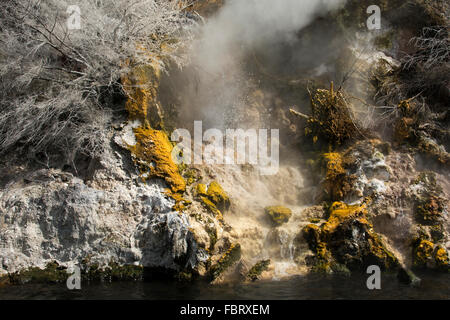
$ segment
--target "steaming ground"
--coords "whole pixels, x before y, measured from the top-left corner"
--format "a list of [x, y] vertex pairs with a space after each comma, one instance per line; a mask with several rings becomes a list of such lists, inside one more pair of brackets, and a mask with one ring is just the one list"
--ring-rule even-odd
[[[276, 84], [301, 82], [313, 78], [319, 78], [326, 82], [340, 80], [336, 68], [336, 54], [346, 46], [358, 57], [359, 69], [349, 82], [363, 78], [367, 68], [362, 54], [367, 48], [355, 42], [344, 41], [341, 35], [334, 34], [326, 19], [314, 20], [339, 6], [345, 1], [321, 1], [291, 0], [281, 1], [259, 0], [255, 1], [229, 1], [217, 15], [202, 26], [191, 53], [191, 66], [186, 69], [184, 76], [188, 75], [189, 81], [179, 81], [184, 84], [179, 89], [180, 100], [179, 117], [184, 127], [192, 125], [195, 120], [203, 120], [203, 131], [213, 127], [223, 131], [228, 128], [257, 129], [279, 128], [281, 122], [273, 120], [277, 117], [278, 108], [287, 108], [282, 97], [274, 97], [275, 92], [261, 86], [262, 76], [275, 78]], [[257, 167], [234, 165], [221, 166], [217, 165], [199, 166], [202, 176], [217, 180], [230, 196], [232, 203], [230, 210], [224, 215], [225, 222], [232, 227], [232, 236], [241, 244], [243, 260], [248, 267], [263, 259], [271, 259], [272, 268], [265, 276], [274, 279], [307, 272], [304, 256], [308, 252], [306, 243], [298, 235], [303, 226], [310, 222], [302, 209], [312, 204], [311, 190], [315, 187], [305, 185], [297, 159], [301, 156], [297, 147], [289, 147], [290, 141], [279, 141], [288, 146], [282, 155], [289, 155], [289, 159], [282, 157], [280, 171], [274, 176], [260, 176]], [[263, 211], [265, 206], [282, 205], [291, 209], [293, 214], [289, 222], [277, 228], [273, 227]], [[310, 108], [307, 96], [298, 107], [305, 112]], [[258, 72], [252, 72], [248, 64], [249, 59], [260, 66]], [[361, 88], [358, 92], [364, 92], [365, 88]]]

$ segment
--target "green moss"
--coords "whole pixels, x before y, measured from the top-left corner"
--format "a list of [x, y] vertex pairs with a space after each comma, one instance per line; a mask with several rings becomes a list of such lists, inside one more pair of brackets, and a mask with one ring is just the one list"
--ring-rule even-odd
[[58, 283], [66, 281], [69, 275], [66, 270], [66, 268], [61, 266], [56, 262], [49, 262], [44, 269], [36, 268], [38, 267], [31, 267], [22, 271], [9, 274], [9, 282], [12, 284], [22, 284], [30, 282], [33, 283]]
[[216, 264], [211, 267], [209, 271], [211, 279], [213, 280], [220, 276], [220, 275], [235, 263], [241, 258], [241, 248], [240, 244], [232, 244], [226, 253], [220, 258]]
[[271, 207], [266, 207], [264, 210], [266, 214], [270, 217], [271, 221], [276, 225], [280, 225], [289, 221], [289, 220], [292, 215], [292, 211], [288, 208], [281, 206], [269, 206]]
[[269, 266], [271, 262], [270, 260], [261, 260], [252, 267], [247, 274], [247, 279], [251, 280], [249, 281], [257, 281], [262, 272], [267, 271]]

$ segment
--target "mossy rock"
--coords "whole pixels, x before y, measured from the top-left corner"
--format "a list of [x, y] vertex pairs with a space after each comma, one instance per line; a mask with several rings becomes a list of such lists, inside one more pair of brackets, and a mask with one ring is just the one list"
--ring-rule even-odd
[[353, 158], [337, 152], [329, 152], [321, 155], [321, 159], [323, 171], [325, 178], [322, 184], [324, 192], [324, 200], [331, 201], [338, 201], [343, 199], [353, 191], [355, 176], [347, 174], [346, 168], [350, 163], [354, 162]]
[[450, 271], [449, 258], [448, 252], [441, 246], [437, 246], [434, 256], [434, 257], [436, 264], [437, 269], [444, 271]]
[[271, 262], [270, 260], [262, 260], [258, 262], [249, 270], [249, 271], [246, 278], [251, 281], [256, 281], [262, 273], [262, 272], [267, 271]]
[[201, 202], [208, 211], [212, 213], [220, 220], [224, 219], [223, 218], [222, 212], [229, 209], [230, 205], [230, 200], [228, 196], [220, 185], [220, 184], [214, 181], [209, 184], [208, 188], [205, 184], [200, 183], [196, 185], [194, 194]]
[[241, 248], [240, 244], [232, 244], [228, 250], [217, 262], [217, 263], [210, 268], [209, 273], [212, 281], [218, 277], [230, 267], [238, 261], [240, 260], [241, 256]]
[[49, 262], [44, 269], [36, 267], [31, 267], [22, 271], [9, 274], [9, 282], [12, 284], [22, 284], [30, 282], [33, 283], [61, 283], [67, 280], [69, 276], [66, 268], [61, 266], [56, 262]]
[[413, 253], [413, 265], [416, 267], [426, 267], [429, 262], [431, 261], [433, 252], [434, 244], [433, 242], [426, 240], [422, 239], [424, 240], [418, 240], [417, 243], [414, 248]]
[[289, 221], [290, 217], [292, 216], [292, 212], [291, 209], [281, 206], [269, 206], [264, 209], [266, 214], [270, 217], [272, 222], [276, 225], [280, 225]]
[[424, 224], [439, 224], [440, 220], [442, 222], [444, 209], [443, 199], [433, 195], [430, 196], [419, 200], [416, 208], [416, 212], [418, 221]]
[[214, 181], [209, 184], [207, 191], [207, 195], [210, 200], [216, 205], [218, 209], [222, 211], [228, 209], [230, 205], [230, 200], [228, 196], [223, 189], [219, 183], [215, 181]]
[[312, 270], [329, 273], [342, 271], [346, 273], [345, 268], [351, 271], [360, 270], [364, 270], [370, 265], [374, 264], [378, 265], [385, 270], [396, 269], [399, 265], [397, 258], [386, 248], [381, 237], [373, 231], [373, 227], [366, 218], [367, 213], [366, 204], [358, 205], [348, 205], [342, 202], [334, 202], [329, 209], [330, 215], [327, 222], [323, 223], [320, 227], [314, 224], [307, 225], [302, 231], [303, 236], [307, 242], [310, 249], [316, 254], [312, 260]]
[[207, 196], [207, 186], [204, 184], [199, 183], [196, 187], [195, 190], [195, 195], [198, 196]]

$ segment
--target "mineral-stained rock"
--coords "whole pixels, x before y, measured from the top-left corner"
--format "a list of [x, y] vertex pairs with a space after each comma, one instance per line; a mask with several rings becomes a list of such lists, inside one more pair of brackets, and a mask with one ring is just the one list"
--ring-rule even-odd
[[211, 267], [210, 272], [211, 280], [213, 280], [217, 278], [224, 272], [238, 261], [241, 257], [241, 248], [240, 244], [236, 243], [238, 244], [232, 244], [226, 253], [224, 253], [220, 259]]
[[223, 211], [228, 209], [230, 205], [230, 201], [228, 196], [222, 188], [218, 182], [214, 181], [210, 183], [208, 187], [207, 194], [210, 200], [217, 206], [219, 210]]
[[256, 281], [261, 274], [262, 272], [267, 271], [271, 261], [269, 260], [261, 260], [252, 267], [247, 274], [247, 279], [249, 279], [251, 281]]
[[27, 176], [27, 184], [22, 183], [20, 177], [10, 183], [8, 188], [0, 190], [0, 215], [2, 219], [0, 226], [0, 275], [28, 269], [32, 267], [45, 268], [48, 263], [54, 261], [63, 267], [78, 265], [86, 258], [93, 264], [101, 268], [113, 261], [120, 265], [137, 265], [153, 268], [159, 267], [175, 271], [195, 268], [199, 261], [207, 261], [208, 255], [205, 250], [197, 247], [187, 216], [172, 210], [175, 202], [165, 194], [165, 182], [156, 180], [144, 184], [134, 172], [130, 162], [126, 162], [126, 155], [110, 150], [100, 162], [101, 167], [96, 170], [91, 180], [85, 181], [61, 171], [52, 169], [39, 171]]
[[309, 245], [311, 250], [315, 253], [315, 259], [313, 269], [328, 272], [335, 270], [337, 266], [342, 265], [351, 270], [363, 270], [368, 266], [374, 264], [379, 266], [383, 269], [396, 269], [399, 264], [397, 258], [387, 249], [380, 236], [372, 230], [372, 226], [368, 221], [366, 217], [367, 211], [366, 204], [350, 206], [340, 202], [335, 202], [330, 209], [330, 215], [327, 222], [319, 226], [312, 224], [307, 225], [303, 230], [303, 235]]
[[289, 220], [292, 215], [292, 211], [288, 208], [281, 206], [269, 206], [271, 207], [267, 207], [264, 209], [266, 214], [270, 217], [273, 223], [277, 225], [280, 225], [289, 221]]
[[212, 181], [207, 188], [206, 184], [199, 183], [195, 188], [195, 195], [201, 202], [208, 211], [214, 214], [217, 219], [222, 220], [223, 216], [222, 213], [229, 208], [230, 204], [230, 200], [228, 196], [217, 181]]

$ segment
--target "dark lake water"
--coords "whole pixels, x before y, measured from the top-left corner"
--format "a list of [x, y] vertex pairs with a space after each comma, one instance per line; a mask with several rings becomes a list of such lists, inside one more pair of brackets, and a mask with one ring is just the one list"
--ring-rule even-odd
[[369, 290], [366, 286], [366, 275], [359, 275], [350, 277], [313, 275], [298, 277], [277, 281], [264, 281], [247, 284], [223, 285], [212, 285], [202, 282], [196, 282], [187, 284], [175, 283], [169, 283], [165, 281], [137, 282], [89, 283], [83, 283], [80, 291], [69, 291], [64, 284], [45, 285], [39, 284], [28, 284], [0, 288], [0, 299], [148, 299], [152, 300], [159, 299], [194, 299], [207, 300], [214, 299], [235, 300], [239, 299], [284, 300], [323, 299], [443, 299], [450, 300], [450, 274], [418, 274], [422, 280], [420, 287], [412, 287], [399, 283], [394, 275], [382, 276], [381, 285], [381, 290]]

